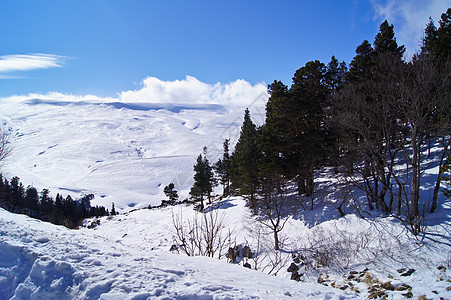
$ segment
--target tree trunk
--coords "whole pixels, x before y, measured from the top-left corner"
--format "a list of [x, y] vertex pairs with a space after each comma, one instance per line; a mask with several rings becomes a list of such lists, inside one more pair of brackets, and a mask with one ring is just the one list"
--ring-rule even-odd
[[[448, 146], [450, 143], [450, 141], [448, 141], [448, 145], [444, 143], [444, 150], [441, 157], [439, 165], [439, 172], [437, 177], [436, 184], [434, 189], [431, 208], [430, 213], [432, 213], [436, 210], [437, 206], [437, 201], [438, 193], [440, 189], [441, 181], [444, 171], [444, 170], [443, 166], [447, 164], [450, 159], [448, 151]], [[446, 156], [446, 161], [445, 159]]]
[[278, 232], [276, 228], [274, 231], [274, 239], [275, 245], [274, 249], [277, 250], [279, 250], [279, 241]]
[[420, 171], [421, 141], [418, 136], [417, 127], [413, 125], [411, 141], [411, 146], [413, 151], [412, 158], [412, 181], [411, 204], [411, 214], [410, 219], [411, 223], [414, 227], [414, 234], [418, 233], [417, 229], [417, 219], [419, 216], [419, 202], [420, 180]]
[[300, 195], [304, 195], [306, 193], [305, 178], [304, 180], [303, 178], [298, 180], [298, 190]]

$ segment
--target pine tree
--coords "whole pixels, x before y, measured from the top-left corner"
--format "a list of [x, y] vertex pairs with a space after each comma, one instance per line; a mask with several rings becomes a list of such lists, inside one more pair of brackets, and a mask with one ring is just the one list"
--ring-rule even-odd
[[38, 192], [34, 187], [28, 186], [25, 193], [25, 207], [29, 209], [30, 211], [31, 216], [36, 216], [37, 214], [39, 198]]
[[258, 173], [258, 168], [257, 161], [260, 155], [257, 146], [257, 126], [251, 121], [249, 109], [246, 108], [243, 123], [241, 129], [240, 136], [231, 158], [231, 164], [232, 168], [231, 177], [232, 187], [240, 189], [240, 194], [247, 196], [251, 208], [255, 208], [255, 197], [257, 190], [259, 180]]
[[432, 18], [429, 18], [429, 21], [426, 27], [422, 41], [422, 49], [421, 47], [422, 54], [434, 54], [436, 53], [437, 45], [438, 34], [437, 33], [437, 29]]
[[405, 47], [403, 45], [399, 46], [396, 41], [394, 30], [394, 26], [389, 24], [386, 19], [381, 25], [378, 33], [375, 38], [374, 45], [374, 50], [377, 55], [387, 53], [399, 55], [400, 60], [405, 51]]
[[229, 148], [230, 140], [226, 138], [223, 144], [223, 154], [222, 159], [220, 159], [215, 163], [214, 168], [219, 178], [219, 182], [223, 187], [223, 196], [225, 196], [229, 195], [230, 191], [230, 167], [231, 169], [230, 163], [231, 165], [230, 159]]
[[437, 40], [436, 49], [437, 55], [441, 60], [445, 60], [450, 59], [451, 55], [451, 8], [448, 8], [446, 12], [441, 15], [441, 20], [439, 20], [439, 27], [437, 31]]
[[164, 192], [167, 197], [168, 197], [169, 201], [170, 204], [174, 204], [178, 199], [178, 194], [174, 187], [174, 183], [170, 183], [169, 185], [164, 187]]
[[50, 192], [48, 189], [43, 189], [41, 193], [40, 200], [40, 210], [45, 217], [50, 215], [53, 209], [53, 199], [49, 196]]
[[291, 148], [295, 156], [293, 162], [297, 167], [298, 182], [302, 185], [305, 180], [305, 192], [307, 197], [313, 195], [313, 173], [315, 169], [323, 164], [327, 155], [326, 151], [327, 133], [323, 125], [325, 120], [325, 114], [324, 109], [329, 91], [326, 85], [326, 74], [327, 70], [324, 64], [317, 60], [315, 61], [307, 62], [305, 66], [297, 70], [293, 78], [293, 84], [290, 91], [293, 96], [292, 104], [289, 108], [292, 114], [295, 113], [293, 120], [293, 126], [290, 128], [292, 136]]
[[356, 55], [351, 62], [349, 72], [347, 73], [346, 80], [353, 83], [361, 82], [366, 81], [371, 79], [371, 68], [373, 64], [372, 59], [374, 55], [374, 50], [368, 40], [364, 40], [361, 45], [356, 48]]
[[112, 216], [117, 214], [116, 210], [115, 209], [114, 202], [112, 202], [112, 206], [111, 210], [110, 215], [112, 215]]
[[209, 162], [207, 155], [207, 147], [204, 147], [203, 152], [203, 156], [201, 153], [198, 157], [194, 168], [195, 175], [194, 176], [194, 183], [190, 190], [190, 194], [192, 198], [196, 200], [201, 202], [200, 207], [201, 212], [204, 208], [204, 204], [203, 201], [206, 196], [211, 204], [211, 193], [213, 188], [216, 184], [216, 179], [214, 178], [213, 169]]

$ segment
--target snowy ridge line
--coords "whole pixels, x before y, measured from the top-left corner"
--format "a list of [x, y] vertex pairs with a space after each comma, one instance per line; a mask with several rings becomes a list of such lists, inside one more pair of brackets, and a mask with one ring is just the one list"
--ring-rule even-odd
[[65, 106], [69, 105], [78, 106], [90, 105], [107, 106], [113, 107], [117, 109], [121, 109], [126, 108], [126, 109], [142, 111], [155, 110], [166, 110], [170, 111], [174, 113], [178, 113], [184, 110], [206, 110], [224, 113], [228, 110], [225, 107], [219, 104], [182, 104], [162, 103], [140, 102], [120, 102], [122, 101], [113, 102], [82, 101], [52, 100], [38, 99], [36, 98], [25, 101], [29, 105], [39, 105], [44, 104], [56, 106]]

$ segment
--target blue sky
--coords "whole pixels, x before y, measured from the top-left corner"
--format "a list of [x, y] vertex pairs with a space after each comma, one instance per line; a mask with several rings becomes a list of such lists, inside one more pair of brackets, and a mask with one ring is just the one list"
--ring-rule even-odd
[[[188, 85], [193, 90], [202, 85], [211, 94], [226, 90], [233, 82], [235, 89], [261, 87], [277, 79], [290, 86], [293, 73], [308, 61], [318, 59], [327, 64], [333, 54], [340, 60], [351, 61], [356, 47], [366, 38], [372, 43], [381, 22], [386, 18], [394, 25], [398, 42], [407, 46], [409, 54], [414, 52], [430, 15], [436, 21], [451, 4], [450, 0], [416, 0], [290, 1], [198, 1], [92, 0], [86, 1], [53, 0], [4, 0], [0, 5], [0, 97], [15, 95], [59, 93], [66, 95], [95, 95], [99, 97], [118, 97], [131, 94], [150, 87], [152, 91], [169, 89], [175, 85], [179, 96]], [[142, 98], [150, 94], [141, 93]]]

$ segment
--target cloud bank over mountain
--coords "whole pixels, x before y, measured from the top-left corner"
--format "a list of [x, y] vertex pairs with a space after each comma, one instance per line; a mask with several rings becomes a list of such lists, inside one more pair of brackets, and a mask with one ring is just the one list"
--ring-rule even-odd
[[182, 104], [217, 104], [231, 106], [249, 107], [253, 105], [263, 106], [269, 97], [265, 83], [258, 83], [254, 85], [242, 79], [238, 79], [232, 82], [211, 84], [203, 82], [192, 76], [187, 76], [182, 80], [166, 81], [153, 77], [147, 77], [142, 82], [142, 86], [135, 90], [130, 90], [119, 92], [116, 97], [101, 97], [94, 95], [77, 95], [54, 92], [43, 94], [32, 93], [27, 95], [20, 95], [9, 97], [9, 99], [13, 99], [18, 101], [30, 99], [41, 99], [50, 101], [85, 102], [108, 103], [114, 102], [133, 103], [159, 103]]
[[199, 103], [234, 105], [245, 106], [259, 97], [266, 96], [266, 86], [263, 82], [253, 85], [242, 79], [238, 79], [232, 82], [224, 84], [222, 83], [210, 84], [202, 82], [192, 76], [186, 76], [184, 80], [164, 81], [154, 77], [148, 77], [143, 80], [141, 89], [127, 91], [119, 93], [119, 99], [124, 102], [140, 102], [163, 103]]

